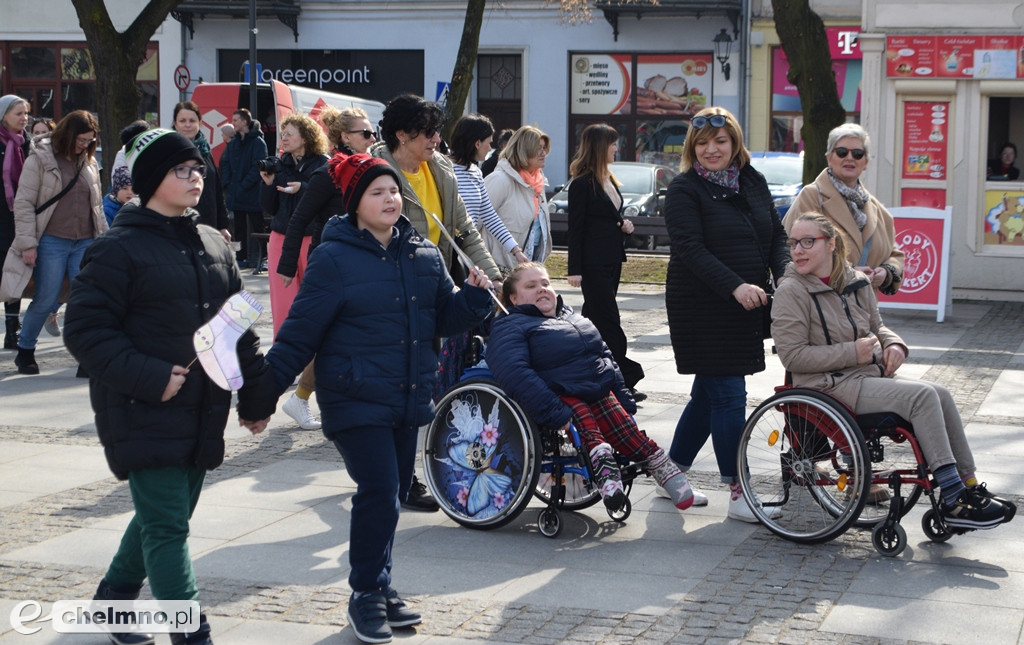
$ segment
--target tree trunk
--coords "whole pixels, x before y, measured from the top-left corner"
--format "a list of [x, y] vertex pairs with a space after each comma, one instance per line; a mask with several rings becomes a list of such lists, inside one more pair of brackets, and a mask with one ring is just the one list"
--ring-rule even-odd
[[462, 37], [455, 66], [452, 75], [445, 110], [446, 121], [441, 133], [445, 141], [449, 141], [456, 121], [462, 116], [467, 101], [474, 76], [474, 68], [476, 64], [480, 33], [486, 0], [468, 0]]
[[845, 122], [846, 113], [840, 101], [831, 62], [830, 51], [823, 21], [809, 6], [809, 0], [772, 0], [775, 27], [789, 64], [788, 80], [797, 87], [801, 103], [804, 122], [801, 132], [804, 149], [804, 165], [803, 184], [812, 183], [826, 164], [825, 156], [828, 132]]
[[109, 174], [117, 152], [122, 147], [118, 131], [139, 117], [140, 94], [135, 82], [139, 66], [143, 62], [148, 41], [174, 8], [180, 4], [181, 0], [150, 0], [127, 29], [123, 33], [115, 30], [103, 0], [72, 0], [79, 18], [80, 25], [85, 35], [95, 71], [98, 102], [97, 109], [102, 147], [103, 185], [109, 184]]

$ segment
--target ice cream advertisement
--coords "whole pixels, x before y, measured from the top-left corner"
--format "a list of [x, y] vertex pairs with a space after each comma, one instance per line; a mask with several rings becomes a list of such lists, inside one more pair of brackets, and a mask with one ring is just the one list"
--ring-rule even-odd
[[1024, 78], [1024, 35], [995, 35], [991, 36], [973, 35], [946, 36], [904, 35], [887, 36], [885, 57], [887, 76], [899, 78], [962, 78], [997, 79]]
[[909, 101], [904, 103], [903, 164], [902, 175], [903, 179], [925, 179], [944, 180], [947, 176], [947, 161], [949, 122], [949, 102], [933, 101]]

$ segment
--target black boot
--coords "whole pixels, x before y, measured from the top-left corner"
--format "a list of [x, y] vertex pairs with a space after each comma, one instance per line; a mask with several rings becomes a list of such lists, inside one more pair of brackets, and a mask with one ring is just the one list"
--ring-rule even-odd
[[18, 368], [18, 372], [22, 374], [36, 375], [40, 372], [39, 367], [34, 357], [34, 349], [25, 349], [18, 347], [18, 353], [15, 359], [15, 363]]
[[4, 340], [4, 349], [17, 349], [17, 341], [20, 328], [19, 319], [17, 315], [7, 315], [5, 318], [5, 322], [6, 332]]
[[[93, 600], [134, 600], [138, 598], [141, 586], [125, 586], [113, 587], [104, 579], [100, 583]], [[155, 639], [152, 634], [130, 633], [113, 633], [107, 635], [114, 645], [155, 645]]]
[[172, 645], [213, 645], [211, 634], [211, 629], [205, 614], [200, 614], [200, 625], [198, 630], [189, 634], [175, 633], [170, 634]]

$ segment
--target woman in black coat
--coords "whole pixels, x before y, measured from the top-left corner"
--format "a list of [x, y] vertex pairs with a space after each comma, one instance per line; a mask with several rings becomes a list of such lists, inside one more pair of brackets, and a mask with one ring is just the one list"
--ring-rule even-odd
[[582, 287], [584, 299], [582, 315], [590, 319], [609, 348], [624, 377], [625, 383], [638, 402], [647, 397], [635, 391], [635, 386], [644, 376], [642, 365], [626, 357], [627, 339], [622, 329], [616, 298], [621, 275], [622, 264], [626, 259], [623, 237], [633, 231], [633, 223], [622, 217], [623, 198], [619, 189], [620, 183], [608, 168], [617, 153], [619, 133], [611, 125], [593, 124], [583, 129], [580, 145], [570, 166], [571, 181], [568, 192], [568, 281], [571, 286]]
[[209, 143], [200, 127], [202, 120], [199, 106], [190, 100], [176, 103], [173, 113], [173, 130], [191, 140], [205, 160], [206, 170], [203, 191], [195, 210], [199, 213], [198, 223], [205, 224], [218, 230], [227, 241], [231, 242], [230, 225], [223, 189], [218, 171], [213, 160]]
[[786, 238], [765, 178], [749, 165], [749, 153], [743, 144], [742, 131], [734, 116], [722, 107], [705, 108], [693, 118], [684, 143], [680, 174], [670, 184], [666, 200], [666, 222], [672, 246], [666, 285], [666, 303], [671, 337], [678, 373], [695, 375], [688, 403], [678, 423], [669, 456], [686, 472], [710, 434], [723, 481], [730, 484], [732, 494], [728, 516], [745, 521], [757, 522], [739, 490], [737, 466], [738, 441], [744, 424], [746, 399], [745, 376], [765, 370], [763, 338], [773, 276], [781, 276], [789, 257]]

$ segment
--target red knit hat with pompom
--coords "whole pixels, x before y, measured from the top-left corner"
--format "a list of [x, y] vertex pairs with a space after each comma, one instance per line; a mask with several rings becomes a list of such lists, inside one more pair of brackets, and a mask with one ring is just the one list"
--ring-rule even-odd
[[348, 155], [339, 152], [330, 161], [330, 175], [335, 185], [341, 190], [346, 213], [353, 214], [369, 184], [375, 179], [383, 175], [389, 175], [394, 178], [397, 185], [401, 188], [401, 182], [397, 172], [386, 160], [363, 153]]

